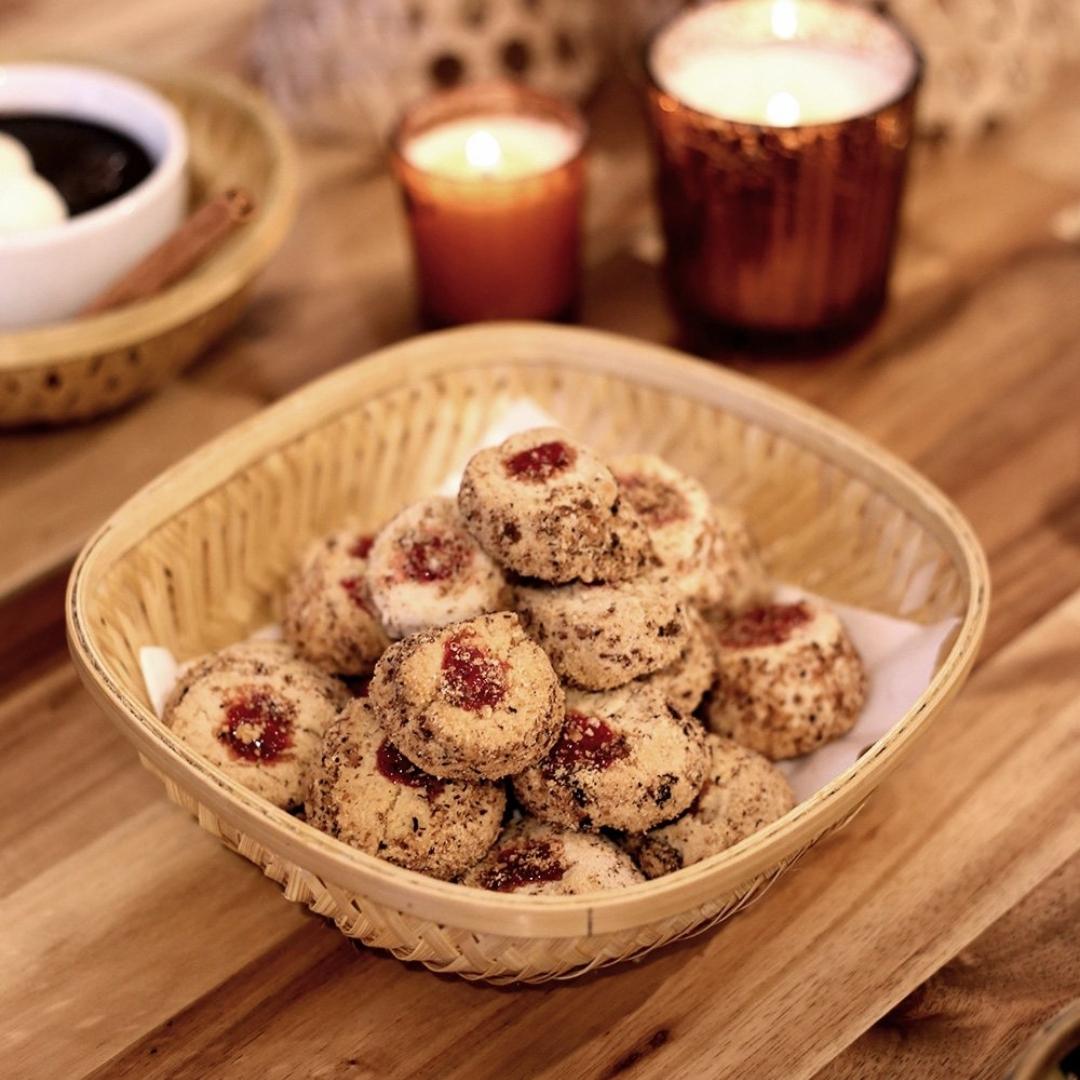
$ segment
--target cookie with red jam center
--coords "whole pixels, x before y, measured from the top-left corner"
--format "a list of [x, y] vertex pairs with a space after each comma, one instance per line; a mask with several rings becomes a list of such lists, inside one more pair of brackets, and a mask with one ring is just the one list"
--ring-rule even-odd
[[478, 862], [498, 836], [507, 803], [504, 786], [497, 783], [439, 779], [418, 768], [389, 741], [377, 719], [369, 698], [356, 697], [325, 733], [319, 755], [309, 774], [305, 807], [308, 823], [353, 847], [403, 867], [446, 879], [454, 878]]
[[768, 585], [758, 549], [743, 518], [735, 510], [713, 503], [703, 485], [652, 454], [630, 454], [617, 457], [610, 464], [621, 489], [646, 526], [656, 558], [683, 597], [694, 604], [723, 611], [737, 610], [766, 599]]
[[494, 779], [512, 774], [543, 757], [554, 743], [563, 721], [563, 692], [548, 657], [525, 633], [516, 614], [501, 612], [422, 632], [393, 645], [379, 661], [370, 686], [370, 696], [387, 737], [416, 765], [437, 777], [459, 779]]
[[368, 557], [368, 587], [376, 615], [391, 637], [402, 638], [426, 628], [443, 626], [502, 608], [505, 583], [501, 570], [481, 548], [464, 526], [453, 499], [437, 496], [407, 506], [376, 535]]
[[468, 462], [459, 491], [458, 504], [469, 530], [500, 565], [518, 574], [547, 582], [563, 583], [579, 579], [586, 582], [627, 580], [641, 573], [653, 558], [647, 532], [629, 502], [623, 498], [612, 473], [589, 449], [557, 428], [541, 428], [514, 435], [497, 447], [480, 451]]
[[531, 818], [522, 818], [510, 824], [484, 858], [462, 877], [462, 884], [492, 891], [525, 895], [578, 895], [633, 885], [645, 880], [630, 858], [613, 843], [603, 837], [572, 831]]
[[368, 561], [374, 538], [372, 533], [357, 529], [346, 529], [320, 539], [311, 544], [289, 582], [284, 603], [283, 629], [285, 637], [300, 655], [328, 672], [352, 676], [370, 674], [378, 658], [390, 643], [377, 618], [368, 589]]
[[856, 722], [866, 697], [867, 680], [861, 659], [837, 615], [819, 601], [802, 601], [792, 604], [773, 604], [752, 608], [714, 623], [718, 681], [706, 704], [708, 727], [774, 760], [798, 756], [848, 732]]
[[319, 747], [323, 733], [350, 696], [344, 684], [302, 659], [281, 643], [254, 642], [235, 646], [195, 661], [182, 676], [165, 706], [163, 721], [177, 737], [240, 784], [285, 809], [303, 802], [303, 778]]
[[606, 827], [640, 833], [677, 816], [690, 805], [702, 785], [707, 761], [702, 725], [669, 706], [662, 691], [645, 683], [634, 683], [607, 693], [568, 692], [566, 721], [559, 739], [545, 759], [514, 777], [514, 792], [523, 807], [543, 821], [585, 831]]

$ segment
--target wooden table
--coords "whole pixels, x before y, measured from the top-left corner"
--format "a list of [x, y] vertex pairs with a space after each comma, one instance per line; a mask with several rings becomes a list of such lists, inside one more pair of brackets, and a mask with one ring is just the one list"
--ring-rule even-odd
[[[239, 329], [198, 366], [154, 399], [111, 419], [64, 431], [0, 436], [0, 1076], [208, 1077], [469, 1076], [996, 1077], [1037, 1025], [1080, 991], [1080, 474], [1080, 226], [1080, 73], [1035, 118], [963, 155], [919, 154], [889, 314], [867, 341], [827, 361], [729, 361], [834, 413], [921, 468], [967, 512], [990, 554], [996, 596], [984, 654], [967, 691], [849, 828], [813, 852], [759, 904], [720, 929], [609, 973], [554, 987], [505, 990], [469, 985], [354, 947], [323, 922], [287, 903], [254, 868], [221, 849], [172, 806], [78, 685], [64, 654], [60, 602], [66, 565], [86, 535], [124, 496], [191, 447], [320, 372], [412, 330], [407, 258], [395, 194], [385, 177], [360, 180], [349, 152], [307, 148], [301, 221]], [[599, 140], [584, 322], [655, 340], [673, 335], [647, 255], [653, 233], [645, 162], [633, 101], [617, 87], [601, 95], [592, 116]], [[32, 0], [0, 9], [0, 46], [136, 49], [170, 61], [237, 69], [256, 0], [119, 0], [90, 12], [76, 0]]]

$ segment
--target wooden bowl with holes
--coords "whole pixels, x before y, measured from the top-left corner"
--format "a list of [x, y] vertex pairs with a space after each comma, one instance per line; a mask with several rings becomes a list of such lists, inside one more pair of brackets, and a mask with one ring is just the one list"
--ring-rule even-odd
[[[447, 331], [398, 344], [319, 380], [207, 445], [127, 502], [84, 548], [72, 573], [67, 599], [68, 638], [81, 678], [175, 800], [205, 828], [283, 885], [286, 897], [335, 920], [342, 933], [439, 971], [502, 982], [564, 978], [636, 956], [715, 924], [750, 902], [821, 837], [845, 823], [908, 752], [963, 682], [974, 660], [987, 615], [989, 586], [986, 560], [967, 522], [943, 495], [914, 471], [831, 418], [751, 380], [663, 348], [593, 331], [507, 322]], [[532, 897], [479, 891], [426, 877], [358, 852], [255, 796], [194, 754], [156, 719], [138, 669], [140, 646], [159, 643], [185, 659], [238, 640], [272, 619], [286, 576], [305, 544], [351, 517], [373, 529], [405, 503], [433, 491], [511, 400], [529, 396], [602, 454], [656, 451], [749, 515], [774, 574], [841, 601], [924, 622], [956, 615], [959, 627], [943, 651], [930, 685], [904, 717], [846, 772], [780, 820], [720, 855], [644, 885], [582, 897]]]
[[99, 315], [0, 335], [0, 428], [82, 420], [113, 410], [157, 388], [192, 361], [237, 320], [243, 310], [255, 278], [281, 244], [295, 215], [297, 183], [295, 157], [289, 136], [271, 107], [237, 81], [225, 77], [151, 73], [131, 64], [96, 63], [149, 83], [176, 106], [186, 124], [190, 143], [191, 205], [195, 207], [223, 189], [240, 185], [252, 192], [258, 207], [256, 215], [189, 275], [153, 298]]

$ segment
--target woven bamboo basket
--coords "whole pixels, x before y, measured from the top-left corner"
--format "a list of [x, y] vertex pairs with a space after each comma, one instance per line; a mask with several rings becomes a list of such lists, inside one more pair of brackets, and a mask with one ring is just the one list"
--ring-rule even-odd
[[[574, 975], [629, 958], [719, 922], [751, 901], [818, 839], [850, 818], [962, 683], [974, 659], [988, 609], [988, 577], [984, 557], [967, 523], [940, 493], [912, 470], [819, 412], [745, 378], [660, 348], [592, 331], [508, 323], [443, 332], [396, 345], [314, 383], [208, 445], [127, 502], [86, 546], [72, 572], [67, 609], [69, 640], [82, 679], [176, 801], [212, 833], [284, 886], [285, 896], [333, 919], [344, 934], [434, 969], [476, 979], [535, 982]], [[774, 573], [839, 600], [926, 622], [955, 614], [961, 622], [927, 690], [910, 712], [851, 769], [781, 820], [721, 855], [667, 877], [621, 891], [576, 898], [486, 893], [427, 878], [355, 851], [252, 795], [192, 753], [155, 719], [143, 689], [137, 656], [140, 645], [159, 642], [185, 658], [242, 638], [275, 616], [275, 602], [291, 564], [308, 540], [355, 514], [373, 528], [405, 502], [432, 491], [509, 401], [528, 395], [601, 452], [640, 450], [659, 453], [750, 514]]]
[[253, 194], [258, 207], [255, 217], [189, 275], [153, 298], [96, 316], [0, 335], [0, 428], [37, 423], [59, 423], [85, 419], [115, 409], [155, 389], [189, 364], [240, 317], [255, 279], [282, 242], [295, 214], [297, 180], [291, 141], [270, 105], [236, 81], [222, 76], [159, 75], [131, 64], [52, 56], [90, 63], [142, 79], [175, 104], [188, 128], [192, 206], [229, 187], [243, 186]]

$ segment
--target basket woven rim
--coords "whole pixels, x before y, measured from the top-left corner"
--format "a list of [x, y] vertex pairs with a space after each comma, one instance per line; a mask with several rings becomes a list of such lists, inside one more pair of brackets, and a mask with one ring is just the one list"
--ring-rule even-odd
[[73, 54], [0, 54], [0, 63], [60, 62], [85, 64], [137, 79], [167, 94], [171, 88], [224, 103], [243, 113], [269, 149], [272, 162], [268, 186], [255, 216], [232, 241], [227, 252], [212, 256], [206, 265], [211, 272], [181, 280], [154, 297], [109, 312], [0, 335], [0, 371], [34, 370], [80, 360], [90, 351], [106, 353], [137, 345], [184, 325], [231, 297], [256, 276], [283, 242], [294, 217], [298, 199], [298, 170], [295, 147], [281, 119], [269, 104], [235, 77], [223, 74], [190, 73], [174, 68], [161, 70], [126, 59]]
[[[946, 496], [913, 469], [820, 410], [744, 376], [668, 349], [595, 330], [509, 322], [441, 331], [390, 346], [323, 377], [231, 429], [162, 474], [125, 503], [88, 542], [76, 561], [68, 586], [65, 617], [72, 656], [86, 687], [145, 755], [208, 806], [278, 854], [331, 883], [413, 915], [469, 930], [525, 937], [574, 937], [634, 928], [710, 902], [788, 858], [861, 803], [898, 762], [944, 703], [958, 690], [975, 659], [988, 614], [990, 584], [986, 558], [969, 523]], [[582, 897], [519, 896], [466, 888], [407, 870], [351, 848], [263, 801], [194, 754], [162, 725], [144, 703], [128, 694], [113, 678], [88, 629], [85, 610], [95, 573], [134, 547], [150, 531], [267, 454], [355, 407], [375, 392], [419, 384], [441, 372], [482, 369], [510, 364], [597, 372], [707, 400], [723, 397], [725, 410], [785, 434], [799, 433], [798, 442], [832, 461], [844, 449], [844, 468], [891, 496], [928, 526], [955, 560], [968, 588], [965, 608], [949, 651], [927, 689], [884, 738], [839, 776], [784, 817], [726, 851], [673, 874], [621, 890]], [[435, 345], [453, 346], [455, 358], [444, 356]]]

